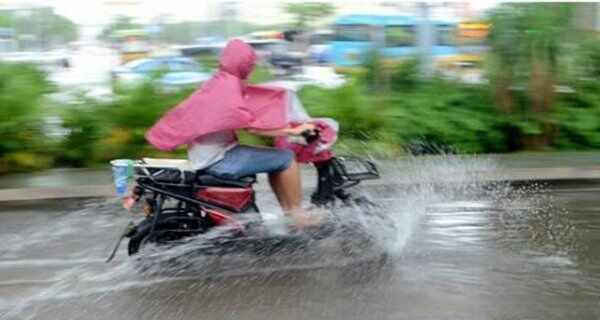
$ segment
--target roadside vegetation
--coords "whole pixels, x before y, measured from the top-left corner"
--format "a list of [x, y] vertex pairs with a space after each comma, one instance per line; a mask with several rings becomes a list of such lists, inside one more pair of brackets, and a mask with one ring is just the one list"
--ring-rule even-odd
[[52, 92], [53, 88], [51, 83], [47, 81], [45, 75], [30, 65], [8, 65], [0, 64], [0, 173], [5, 173], [17, 170], [33, 170], [47, 167], [53, 164], [51, 150], [46, 145], [44, 131], [43, 112], [42, 108], [45, 95]]

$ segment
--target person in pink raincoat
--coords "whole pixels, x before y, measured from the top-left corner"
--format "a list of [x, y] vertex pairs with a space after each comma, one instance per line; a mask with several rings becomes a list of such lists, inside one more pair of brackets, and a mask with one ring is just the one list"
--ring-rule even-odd
[[152, 145], [161, 150], [172, 150], [181, 145], [187, 145], [189, 159], [193, 169], [200, 170], [215, 176], [228, 179], [236, 179], [259, 173], [268, 173], [270, 184], [284, 212], [289, 215], [299, 224], [309, 224], [315, 220], [307, 215], [301, 207], [302, 194], [300, 172], [292, 151], [265, 147], [239, 145], [235, 130], [244, 129], [254, 134], [274, 137], [299, 135], [306, 130], [314, 130], [315, 126], [311, 124], [303, 124], [293, 127], [288, 126], [286, 110], [287, 92], [283, 89], [247, 85], [246, 80], [255, 67], [256, 56], [252, 47], [239, 39], [229, 41], [221, 54], [218, 71], [197, 91], [162, 117], [146, 134], [146, 138]]

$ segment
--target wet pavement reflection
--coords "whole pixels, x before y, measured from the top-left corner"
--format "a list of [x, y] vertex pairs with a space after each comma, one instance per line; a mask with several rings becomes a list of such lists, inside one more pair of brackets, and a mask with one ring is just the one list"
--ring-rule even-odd
[[41, 203], [0, 207], [0, 319], [345, 319], [456, 318], [597, 318], [600, 314], [600, 189], [587, 188], [511, 190], [490, 195], [454, 193], [451, 198], [426, 195], [415, 201], [415, 193], [386, 190], [374, 192], [382, 203], [389, 202], [398, 209], [388, 213], [397, 216], [397, 243], [389, 245], [393, 253], [382, 268], [336, 264], [335, 260], [325, 258], [318, 267], [303, 263], [302, 257], [296, 257], [294, 266], [259, 269], [241, 263], [235, 273], [221, 273], [218, 267], [178, 276], [140, 274], [122, 249], [116, 262], [107, 265], [103, 262], [120, 227], [127, 222], [127, 217], [113, 201], [98, 200]]

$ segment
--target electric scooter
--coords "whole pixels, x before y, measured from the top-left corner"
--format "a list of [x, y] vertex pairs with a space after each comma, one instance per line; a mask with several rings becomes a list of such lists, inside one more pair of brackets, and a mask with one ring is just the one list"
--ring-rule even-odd
[[[228, 230], [217, 237], [198, 241], [212, 241], [212, 245], [204, 245], [201, 254], [232, 252], [254, 252], [262, 254], [270, 254], [325, 239], [343, 230], [347, 239], [341, 249], [348, 255], [360, 255], [372, 252], [375, 245], [372, 235], [358, 227], [356, 222], [347, 222], [335, 213], [345, 207], [354, 207], [359, 214], [374, 217], [388, 224], [376, 205], [365, 196], [354, 194], [352, 190], [364, 180], [379, 179], [379, 172], [374, 162], [354, 156], [337, 156], [333, 156], [311, 163], [317, 173], [316, 187], [310, 198], [312, 205], [325, 209], [327, 215], [321, 225], [283, 235], [273, 235], [264, 224], [255, 195], [256, 176], [249, 176], [234, 180], [213, 176], [203, 171], [187, 170], [187, 160], [155, 159], [144, 159], [135, 161], [133, 167], [135, 181], [130, 198], [138, 204], [134, 208], [141, 208], [141, 220], [137, 223], [131, 223], [122, 234], [107, 262], [113, 259], [122, 239], [129, 238], [127, 251], [130, 256], [138, 255], [146, 245], [173, 247], [214, 230]], [[316, 143], [318, 132], [304, 132], [303, 136], [307, 144]]]

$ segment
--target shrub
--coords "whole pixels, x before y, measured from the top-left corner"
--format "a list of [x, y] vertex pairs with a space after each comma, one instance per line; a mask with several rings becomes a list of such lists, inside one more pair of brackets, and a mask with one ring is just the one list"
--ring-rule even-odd
[[342, 143], [355, 148], [361, 144], [379, 149], [386, 149], [394, 153], [403, 145], [419, 141], [430, 144], [449, 145], [461, 152], [495, 152], [506, 151], [508, 147], [504, 130], [506, 118], [494, 110], [486, 88], [464, 86], [435, 79], [430, 81], [421, 83], [413, 90], [399, 90], [387, 95], [360, 94], [360, 90], [353, 84], [334, 90], [328, 90], [311, 87], [306, 88], [301, 91], [302, 100], [312, 116], [322, 116], [334, 118], [340, 122]]
[[598, 80], [600, 77], [600, 42], [597, 36], [595, 37], [590, 37], [589, 39], [585, 39], [580, 47], [580, 52], [578, 61], [581, 68], [581, 72], [583, 76]]
[[367, 140], [371, 137], [376, 137], [385, 130], [385, 119], [382, 112], [384, 107], [376, 103], [376, 97], [361, 95], [359, 87], [352, 83], [336, 89], [330, 90], [309, 86], [300, 91], [300, 98], [309, 113], [312, 117], [328, 117], [336, 119], [340, 123], [341, 131], [340, 133], [342, 138], [349, 138], [361, 140]]
[[421, 86], [413, 92], [398, 93], [389, 98], [392, 107], [388, 112], [387, 116], [393, 119], [393, 130], [397, 135], [399, 143], [406, 143], [416, 141], [421, 141], [443, 145], [449, 145], [455, 148], [460, 152], [493, 152], [506, 151], [506, 143], [502, 127], [504, 123], [503, 119], [492, 107], [491, 101], [486, 90], [482, 88], [463, 86], [439, 80], [434, 80]]
[[103, 114], [101, 118], [106, 124], [103, 137], [99, 142], [99, 159], [104, 161], [117, 157], [125, 157], [136, 158], [150, 155], [157, 152], [146, 142], [144, 136], [145, 132], [167, 111], [185, 99], [193, 89], [183, 90], [176, 92], [164, 92], [148, 81], [143, 85], [127, 91], [112, 102], [105, 105], [102, 109]]
[[0, 138], [0, 173], [11, 171], [17, 171], [42, 168], [49, 166], [51, 162], [48, 156], [49, 152], [46, 139], [43, 133], [43, 112], [42, 107], [44, 94], [52, 92], [53, 88], [47, 80], [44, 74], [33, 66], [21, 64], [0, 64]]
[[557, 110], [553, 113], [553, 121], [558, 124], [558, 130], [556, 139], [553, 145], [554, 147], [565, 150], [575, 150], [596, 149], [600, 148], [600, 122], [597, 121], [600, 119], [600, 85], [593, 83], [583, 83], [575, 88], [576, 92], [562, 97], [559, 101]]
[[417, 58], [410, 58], [399, 62], [391, 67], [390, 74], [390, 81], [392, 91], [415, 89], [419, 82], [419, 62]]
[[387, 87], [386, 74], [383, 58], [380, 53], [376, 49], [372, 49], [365, 54], [362, 62], [362, 66], [364, 67], [365, 71], [362, 79], [368, 90], [382, 91]]
[[81, 167], [91, 165], [97, 157], [97, 142], [100, 138], [106, 123], [101, 117], [102, 113], [102, 105], [92, 99], [83, 97], [82, 99], [76, 102], [66, 106], [62, 113], [62, 124], [67, 133], [60, 145], [62, 151], [57, 154], [57, 162], [62, 165]]
[[385, 115], [387, 108], [385, 99], [372, 95], [365, 95], [361, 93], [361, 88], [356, 81], [351, 81], [348, 85], [333, 90], [309, 86], [300, 91], [300, 98], [311, 117], [327, 117], [335, 119], [340, 125], [339, 139], [337, 145], [338, 150], [346, 152], [372, 153], [381, 156], [391, 156], [398, 153], [400, 149], [398, 144], [394, 141], [395, 137], [391, 133], [388, 119]]
[[365, 71], [359, 75], [359, 79], [367, 90], [380, 92], [384, 93], [388, 91], [408, 90], [416, 88], [419, 82], [419, 60], [415, 57], [411, 57], [391, 60], [387, 60], [376, 50], [371, 50], [365, 55], [362, 66]]
[[144, 137], [145, 132], [168, 110], [180, 102], [189, 94], [192, 89], [188, 89], [176, 92], [166, 92], [156, 87], [150, 80], [142, 85], [127, 89], [123, 89], [112, 101], [102, 102], [87, 98], [70, 105], [62, 115], [64, 126], [69, 131], [61, 146], [64, 151], [60, 156], [61, 163], [73, 166], [84, 166], [96, 163], [102, 163], [115, 158], [138, 158], [144, 156], [165, 155], [149, 146]]

